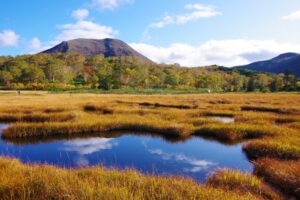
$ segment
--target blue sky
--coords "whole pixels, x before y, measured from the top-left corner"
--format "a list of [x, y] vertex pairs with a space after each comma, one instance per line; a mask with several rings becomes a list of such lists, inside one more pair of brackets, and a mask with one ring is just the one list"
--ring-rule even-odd
[[199, 66], [213, 64], [228, 66], [244, 64], [258, 60], [267, 59], [284, 52], [300, 52], [300, 0], [294, 0], [154, 0], [32, 0], [2, 0], [0, 10], [0, 55], [15, 55], [39, 52], [62, 41], [77, 38], [95, 38], [100, 39], [108, 37], [118, 38], [128, 43], [134, 48], [156, 62], [173, 63], [179, 63], [186, 66]]

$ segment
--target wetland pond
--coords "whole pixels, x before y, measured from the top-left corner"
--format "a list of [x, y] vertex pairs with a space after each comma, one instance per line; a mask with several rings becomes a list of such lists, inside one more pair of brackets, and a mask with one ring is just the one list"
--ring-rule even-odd
[[[227, 145], [197, 137], [192, 137], [183, 141], [146, 134], [141, 134], [124, 132], [122, 133], [90, 134], [92, 135], [82, 137], [80, 136], [72, 138], [54, 138], [29, 140], [9, 141], [0, 139], [0, 156], [4, 156], [17, 158], [26, 163], [47, 163], [62, 167], [71, 168], [94, 166], [100, 165], [109, 168], [114, 168], [121, 169], [132, 168], [146, 174], [165, 175], [177, 175], [191, 177], [199, 182], [204, 182], [209, 173], [219, 168], [231, 168], [240, 170], [246, 172], [252, 172], [252, 165], [248, 160], [242, 149], [242, 144], [231, 145]], [[0, 135], [3, 129], [7, 127], [6, 125], [0, 125]]]

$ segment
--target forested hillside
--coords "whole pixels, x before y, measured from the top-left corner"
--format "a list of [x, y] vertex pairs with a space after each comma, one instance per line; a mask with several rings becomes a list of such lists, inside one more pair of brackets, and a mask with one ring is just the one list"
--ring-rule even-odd
[[288, 74], [274, 74], [227, 68], [215, 66], [192, 68], [185, 68], [178, 65], [168, 65], [149, 63], [142, 63], [137, 59], [133, 57], [110, 57], [106, 58], [102, 55], [98, 55], [90, 57], [84, 57], [83, 55], [74, 53], [56, 53], [52, 54], [48, 54], [26, 55], [14, 57], [0, 57], [0, 87], [3, 89], [38, 89], [61, 88], [96, 88], [105, 90], [129, 88], [139, 89], [144, 88], [198, 89], [215, 92], [223, 91], [227, 92], [250, 91], [292, 91], [299, 90], [300, 86], [300, 81], [294, 75]]
[[241, 69], [246, 69], [258, 71], [263, 72], [278, 73], [276, 74], [288, 72], [295, 75], [300, 78], [300, 54], [296, 53], [286, 53], [278, 56], [272, 59], [264, 61], [255, 62], [248, 65], [240, 66], [236, 68]]

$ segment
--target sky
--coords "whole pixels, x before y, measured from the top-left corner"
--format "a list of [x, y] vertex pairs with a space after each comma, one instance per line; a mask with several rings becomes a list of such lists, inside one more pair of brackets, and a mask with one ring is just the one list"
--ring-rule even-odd
[[0, 55], [10, 55], [33, 54], [49, 48], [63, 41], [80, 38], [91, 38], [95, 39], [114, 38], [122, 40], [138, 51], [156, 62], [172, 64], [177, 63], [188, 67], [211, 65], [215, 64], [229, 67], [246, 64], [256, 61], [268, 59], [286, 52], [300, 52], [300, 0], [294, 0], [41, 0], [2, 0], [0, 10]]

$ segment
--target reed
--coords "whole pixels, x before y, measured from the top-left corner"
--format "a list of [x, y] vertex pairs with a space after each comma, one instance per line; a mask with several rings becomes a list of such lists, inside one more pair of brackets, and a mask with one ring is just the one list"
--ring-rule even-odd
[[277, 130], [272, 127], [268, 126], [258, 126], [246, 124], [224, 124], [221, 123], [217, 124], [210, 124], [202, 126], [199, 128], [195, 130], [194, 134], [202, 136], [210, 137], [221, 141], [230, 141], [228, 142], [238, 141], [246, 139], [251, 139], [274, 136], [276, 134]]
[[4, 123], [23, 122], [36, 122], [40, 123], [45, 122], [63, 122], [70, 121], [74, 119], [75, 119], [75, 115], [71, 113], [52, 113], [48, 114], [40, 113], [27, 114], [19, 113], [10, 113], [8, 114], [0, 114], [0, 123]]
[[113, 114], [114, 111], [113, 110], [108, 108], [95, 105], [85, 105], [84, 107], [84, 111], [91, 112], [97, 112], [101, 114]]
[[300, 198], [300, 176], [299, 178], [300, 170], [300, 161], [284, 161], [276, 159], [264, 158], [263, 159], [257, 160], [255, 163], [254, 174], [261, 177], [266, 181], [267, 181], [278, 188], [280, 188], [282, 192], [289, 195], [294, 196], [298, 199]]
[[208, 179], [206, 185], [216, 188], [218, 188], [222, 189], [226, 191], [231, 191], [242, 194], [249, 193], [259, 198], [271, 200], [277, 200], [284, 199], [276, 193], [267, 185], [262, 181], [256, 177], [248, 173], [242, 173], [238, 171], [235, 171], [227, 169], [221, 169], [211, 174]]
[[242, 106], [241, 109], [243, 111], [249, 111], [266, 112], [271, 112], [281, 114], [295, 114], [300, 112], [300, 110], [291, 108], [274, 107], [270, 107], [254, 106]]
[[133, 170], [120, 171], [112, 169], [108, 170], [101, 167], [96, 167], [84, 169], [72, 170], [61, 169], [45, 165], [22, 165], [19, 161], [12, 159], [0, 158], [0, 195], [2, 200], [19, 199], [29, 199], [33, 200], [48, 199], [64, 199], [68, 200], [75, 199], [106, 199], [110, 200], [121, 199], [130, 199], [134, 200], [143, 199], [147, 200], [160, 199], [178, 200], [185, 199], [202, 199], [213, 200], [217, 199], [232, 200], [249, 200], [262, 199], [250, 194], [240, 194], [198, 184], [191, 180], [178, 177], [160, 177], [153, 175], [143, 175]]
[[278, 138], [270, 140], [261, 140], [263, 141], [258, 140], [250, 142], [244, 144], [243, 149], [247, 154], [250, 158], [255, 159], [263, 157], [268, 157], [281, 159], [290, 160], [295, 160], [300, 159], [300, 138], [292, 137], [294, 138], [282, 138], [280, 139]]
[[[36, 124], [28, 123], [19, 123], [4, 130], [2, 136], [4, 138], [16, 138], [48, 136], [61, 135], [71, 135], [89, 133], [105, 132], [120, 131], [132, 131], [151, 132], [184, 137], [189, 135], [190, 133], [186, 131], [188, 129], [186, 125], [173, 122], [162, 120], [157, 121], [155, 117], [147, 116], [147, 117], [131, 115], [112, 115], [108, 117], [104, 117], [88, 115], [91, 117], [87, 119], [80, 119], [76, 122], [54, 123], [55, 122], [47, 123], [34, 123]], [[80, 117], [84, 118], [84, 115]]]

